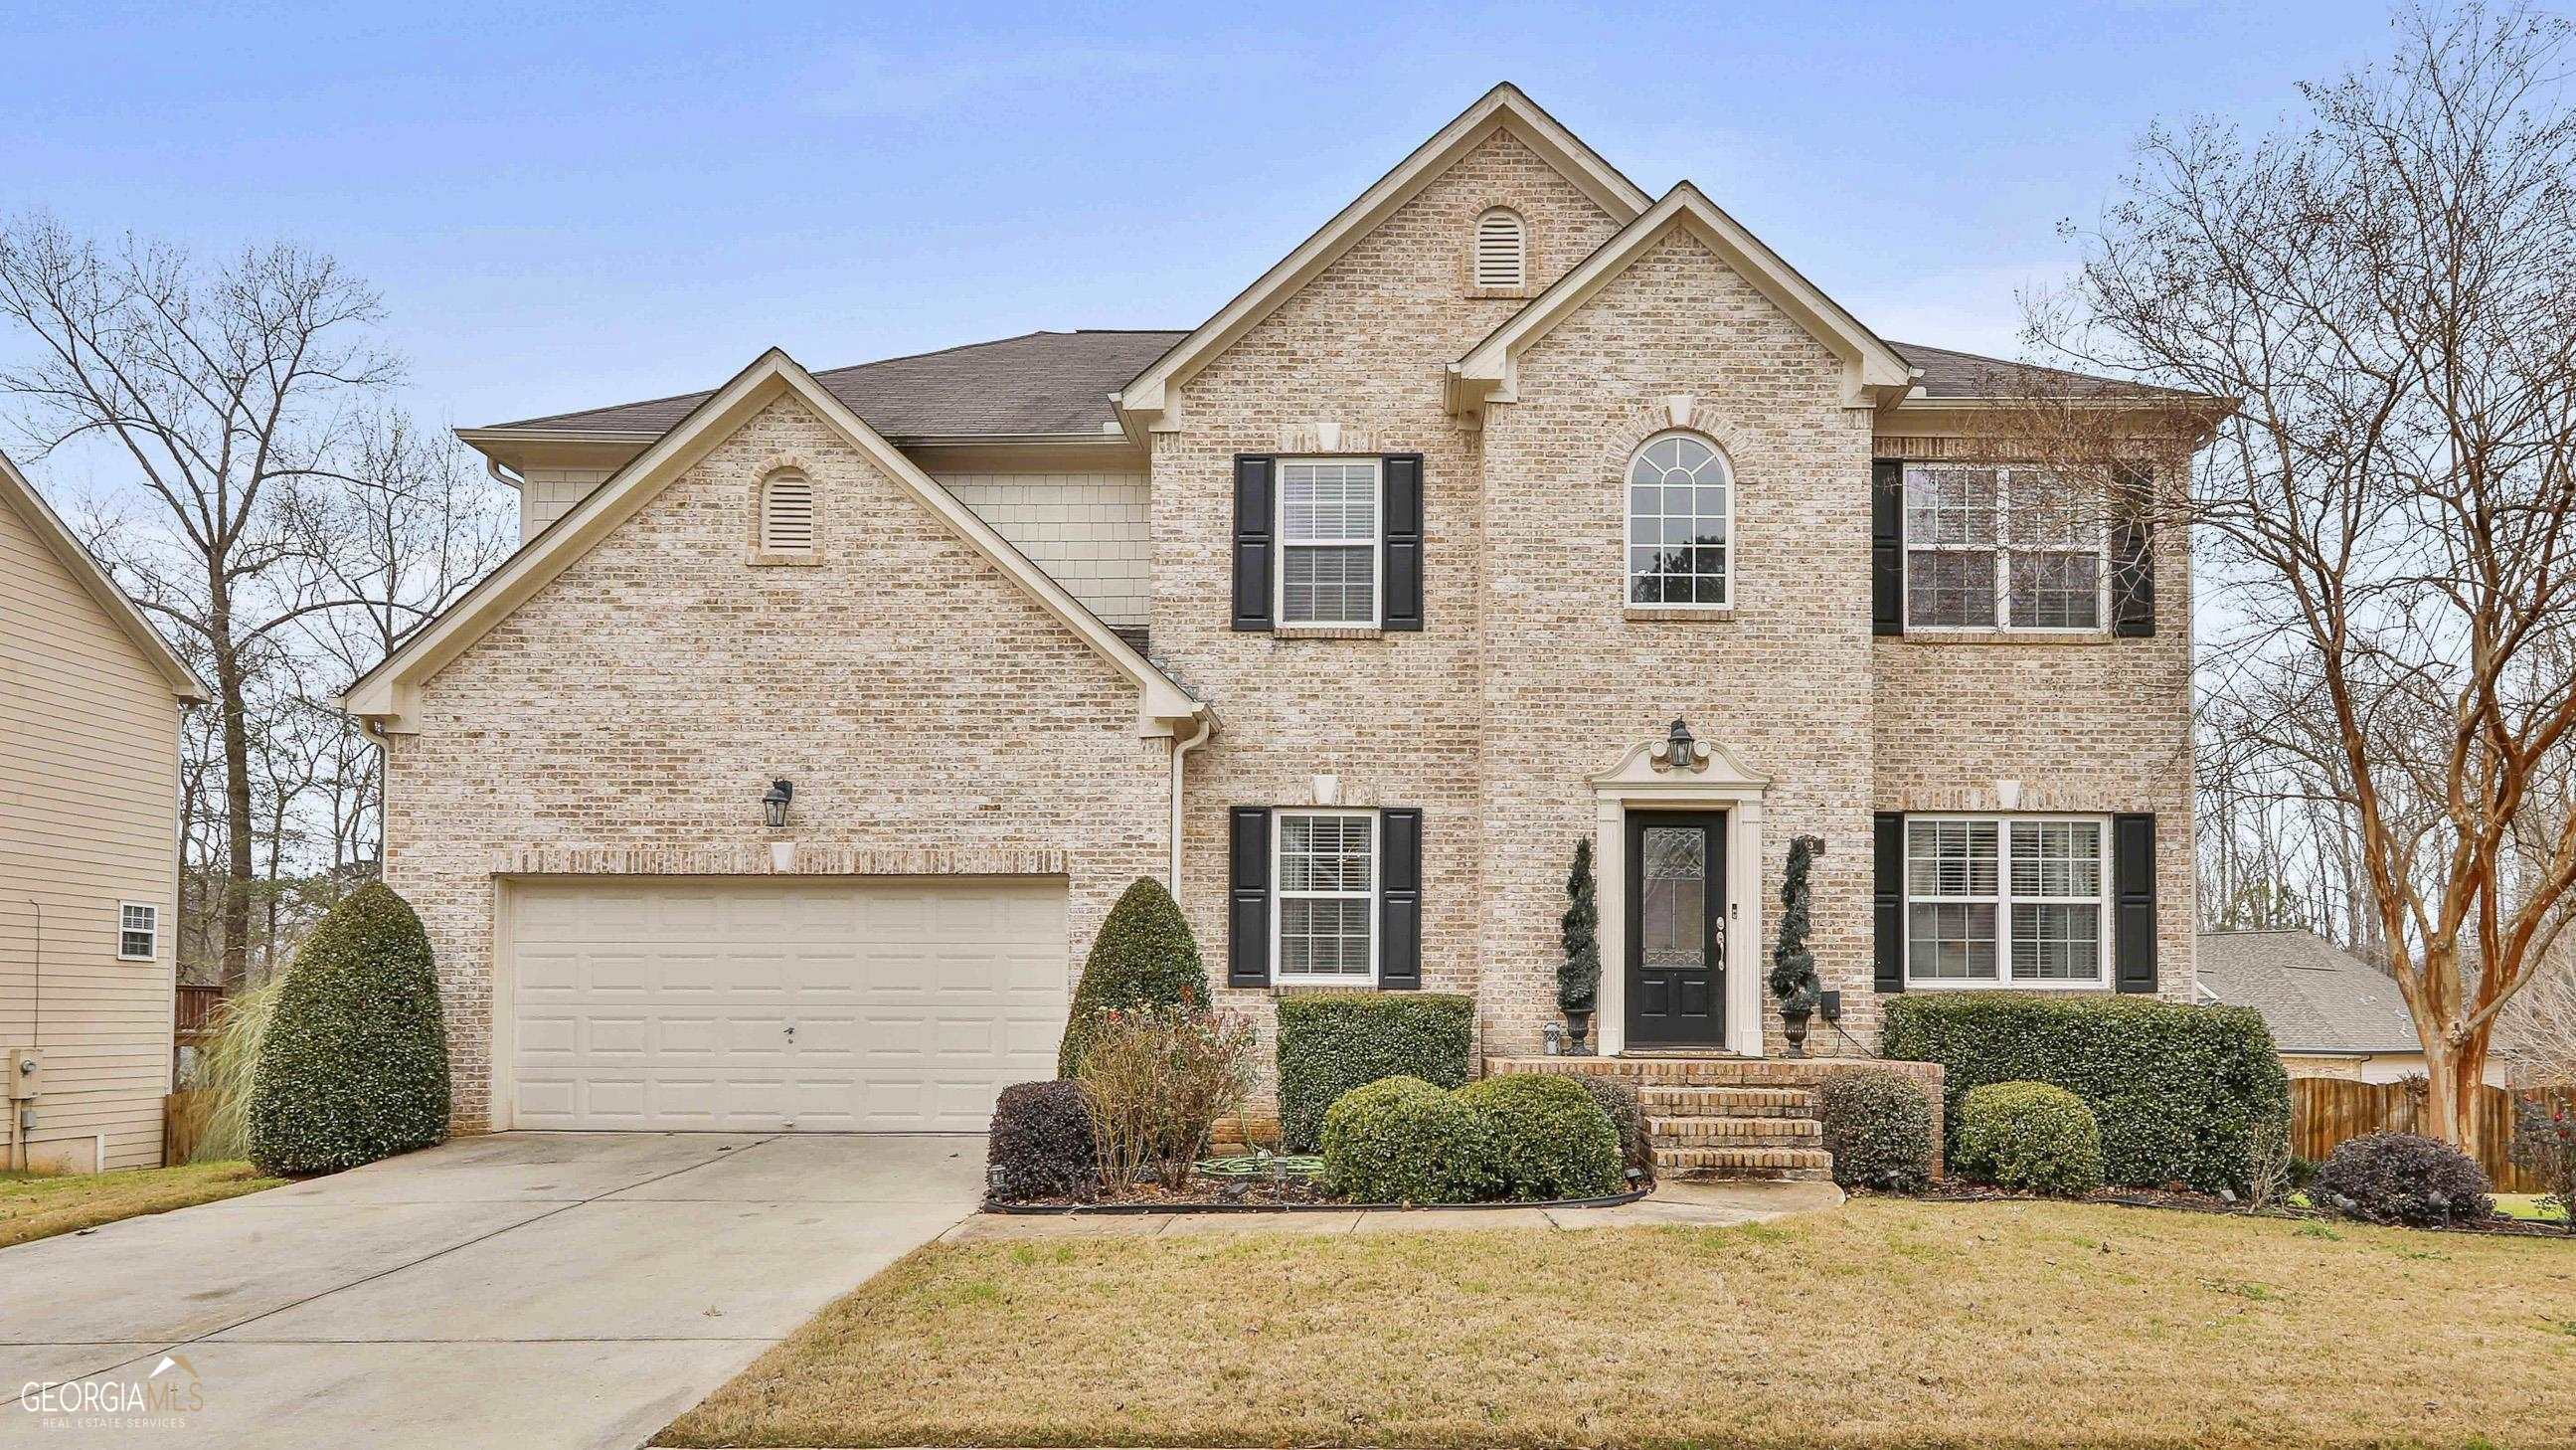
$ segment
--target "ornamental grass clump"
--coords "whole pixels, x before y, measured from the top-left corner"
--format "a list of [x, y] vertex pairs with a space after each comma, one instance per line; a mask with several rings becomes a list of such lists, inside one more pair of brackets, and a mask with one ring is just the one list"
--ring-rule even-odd
[[257, 987], [240, 990], [224, 1000], [201, 1047], [187, 1090], [204, 1096], [203, 1119], [190, 1161], [205, 1163], [239, 1160], [248, 1157], [250, 1112], [262, 1041], [272, 1017], [284, 980], [282, 973]]
[[2077, 1198], [2101, 1187], [2104, 1180], [2102, 1137], [2099, 1127], [2083, 1100], [2066, 1090], [2039, 1082], [2007, 1082], [1978, 1087], [1964, 1096], [1952, 1167], [1965, 1177], [2010, 1189]]
[[436, 978], [426, 931], [408, 903], [383, 883], [369, 883], [339, 901], [306, 938], [285, 976], [260, 1046], [248, 1117], [248, 1145], [252, 1161], [265, 1173], [280, 1175], [334, 1172], [436, 1143], [445, 1136], [450, 1110], [448, 1061]]
[[1488, 1076], [1457, 1090], [1455, 1097], [1481, 1120], [1489, 1156], [1489, 1176], [1503, 1197], [1537, 1201], [1602, 1197], [1621, 1192], [1625, 1185], [1618, 1130], [1580, 1084], [1565, 1076], [1523, 1073]]
[[1090, 1114], [1097, 1163], [1104, 1189], [1115, 1194], [1146, 1180], [1175, 1191], [1185, 1186], [1198, 1159], [1205, 1156], [1219, 1120], [1238, 1111], [1252, 1085], [1256, 1036], [1251, 1020], [1243, 1014], [1182, 1007], [1132, 1007], [1101, 1011], [1093, 1021], [1077, 1080]]
[[1320, 1135], [1327, 1185], [1338, 1195], [1357, 1202], [1425, 1205], [1471, 1203], [1493, 1196], [1492, 1151], [1485, 1119], [1453, 1093], [1417, 1078], [1392, 1076], [1344, 1092], [1325, 1113]]

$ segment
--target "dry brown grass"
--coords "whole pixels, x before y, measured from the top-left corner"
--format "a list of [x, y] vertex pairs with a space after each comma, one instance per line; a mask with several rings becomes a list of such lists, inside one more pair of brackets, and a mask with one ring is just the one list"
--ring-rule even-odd
[[233, 1197], [275, 1186], [284, 1180], [262, 1177], [246, 1162], [215, 1162], [170, 1168], [59, 1176], [0, 1174], [0, 1248], [120, 1220]]
[[2232, 1446], [2565, 1445], [2576, 1438], [2576, 1251], [2569, 1244], [2052, 1204], [1946, 1204], [1864, 1199], [1839, 1211], [1735, 1229], [1459, 1232], [1340, 1238], [1206, 1236], [999, 1243], [920, 1250], [839, 1302], [663, 1433], [661, 1445], [1758, 1446]]

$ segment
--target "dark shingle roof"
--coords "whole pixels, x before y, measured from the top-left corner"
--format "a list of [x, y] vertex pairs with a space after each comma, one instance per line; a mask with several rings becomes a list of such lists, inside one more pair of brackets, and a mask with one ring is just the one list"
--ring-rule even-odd
[[[1107, 399], [1188, 334], [1182, 330], [1089, 330], [1042, 332], [834, 369], [815, 374], [824, 387], [881, 432], [899, 438], [1102, 433], [1114, 419]], [[2008, 395], [2034, 377], [2076, 391], [2112, 396], [2189, 396], [2175, 392], [1910, 343], [1889, 344], [1923, 371], [1921, 387], [1933, 399]], [[667, 430], [713, 393], [709, 390], [490, 425], [491, 430], [606, 432], [653, 436]]]
[[2054, 395], [2189, 398], [2194, 394], [1918, 344], [1892, 341], [1887, 344], [1923, 372], [1917, 383], [1930, 398], [1969, 398], [2013, 396], [2037, 383], [2045, 383]]
[[[1082, 330], [1036, 333], [819, 372], [816, 380], [882, 433], [895, 437], [1097, 434], [1114, 421], [1107, 398], [1187, 334], [1169, 330]], [[650, 435], [663, 433], [712, 394], [707, 391], [491, 425], [495, 429], [620, 432]]]
[[2262, 1014], [2281, 1052], [2404, 1053], [2422, 1050], [2395, 980], [2310, 932], [2292, 929], [2201, 934], [2197, 940], [2199, 984], [2226, 1004], [2253, 1007]]

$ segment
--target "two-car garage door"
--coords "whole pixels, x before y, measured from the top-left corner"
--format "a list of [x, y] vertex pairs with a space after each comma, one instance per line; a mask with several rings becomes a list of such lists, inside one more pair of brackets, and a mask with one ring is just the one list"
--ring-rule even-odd
[[771, 1131], [982, 1131], [1002, 1085], [1051, 1076], [1067, 1008], [1066, 890], [1062, 878], [594, 878], [513, 883], [509, 891], [511, 1123], [519, 1128]]

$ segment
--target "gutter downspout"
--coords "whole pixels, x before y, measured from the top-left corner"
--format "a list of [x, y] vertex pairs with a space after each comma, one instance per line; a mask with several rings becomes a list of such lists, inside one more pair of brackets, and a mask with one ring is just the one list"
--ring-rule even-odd
[[1187, 753], [1204, 743], [1213, 732], [1214, 713], [1202, 710], [1196, 733], [1185, 739], [1174, 733], [1170, 755], [1170, 780], [1169, 789], [1170, 811], [1169, 858], [1167, 886], [1174, 900], [1178, 900], [1182, 850], [1184, 761]]

